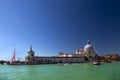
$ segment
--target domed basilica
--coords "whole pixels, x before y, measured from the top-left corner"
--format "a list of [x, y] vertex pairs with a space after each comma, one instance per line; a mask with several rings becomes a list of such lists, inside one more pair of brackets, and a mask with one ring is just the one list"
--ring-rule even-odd
[[92, 61], [96, 59], [97, 59], [98, 56], [97, 55], [92, 45], [91, 44], [91, 43], [88, 39], [86, 46], [85, 44], [84, 48], [76, 49], [76, 54], [79, 54], [84, 57], [88, 59], [88, 61]]

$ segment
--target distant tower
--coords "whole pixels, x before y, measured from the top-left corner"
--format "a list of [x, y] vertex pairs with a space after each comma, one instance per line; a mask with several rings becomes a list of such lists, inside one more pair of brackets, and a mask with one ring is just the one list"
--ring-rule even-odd
[[82, 47], [79, 49], [79, 54], [83, 54], [84, 50]]
[[30, 45], [30, 50], [28, 52], [28, 56], [30, 57], [34, 57], [35, 55], [35, 53], [32, 49], [32, 45]]
[[32, 45], [30, 45], [30, 50], [32, 50]]
[[76, 54], [79, 54], [79, 49], [77, 47], [76, 52]]
[[35, 64], [36, 63], [35, 60], [35, 53], [32, 49], [32, 45], [30, 45], [30, 50], [28, 52], [28, 56], [26, 56], [25, 60], [26, 64]]

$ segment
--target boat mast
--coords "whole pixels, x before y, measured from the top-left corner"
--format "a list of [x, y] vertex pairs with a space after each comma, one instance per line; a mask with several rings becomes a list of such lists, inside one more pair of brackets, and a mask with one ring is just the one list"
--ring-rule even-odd
[[15, 47], [14, 50], [10, 63], [11, 64], [13, 64], [15, 57]]

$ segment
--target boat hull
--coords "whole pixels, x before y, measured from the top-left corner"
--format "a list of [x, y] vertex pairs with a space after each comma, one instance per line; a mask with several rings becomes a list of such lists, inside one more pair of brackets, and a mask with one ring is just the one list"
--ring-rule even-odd
[[95, 65], [100, 65], [100, 61], [93, 61], [92, 64]]

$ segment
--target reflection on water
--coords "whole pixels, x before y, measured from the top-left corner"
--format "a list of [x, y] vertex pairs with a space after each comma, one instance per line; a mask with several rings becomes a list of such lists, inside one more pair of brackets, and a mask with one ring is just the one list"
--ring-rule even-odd
[[119, 73], [120, 75], [120, 68], [119, 70], [120, 62], [116, 62], [114, 63], [102, 63], [102, 65], [92, 65], [91, 63], [87, 63], [75, 64], [74, 65], [68, 64], [64, 66], [58, 66], [57, 64], [47, 65], [0, 65], [0, 80], [119, 80], [120, 78]]

